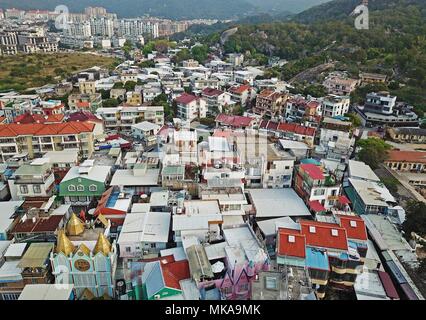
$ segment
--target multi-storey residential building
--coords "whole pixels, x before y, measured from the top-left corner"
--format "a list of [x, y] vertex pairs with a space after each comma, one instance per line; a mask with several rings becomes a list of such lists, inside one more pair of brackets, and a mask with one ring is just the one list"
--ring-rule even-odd
[[96, 82], [94, 81], [81, 80], [80, 82], [79, 80], [79, 89], [81, 94], [89, 95], [93, 95], [96, 94]]
[[68, 100], [68, 105], [70, 109], [70, 110], [77, 111], [96, 111], [97, 109], [102, 107], [102, 97], [100, 93], [96, 93], [94, 94], [73, 94], [69, 95]]
[[90, 20], [91, 30], [91, 32], [93, 36], [99, 36], [103, 37], [110, 38], [114, 35], [114, 22], [112, 19], [104, 17], [95, 17]]
[[234, 74], [234, 81], [240, 84], [246, 85], [244, 84], [253, 85], [254, 80], [255, 76], [254, 75], [251, 71], [241, 70], [239, 71], [235, 71]]
[[359, 80], [353, 79], [347, 77], [343, 77], [338, 75], [329, 75], [331, 76], [327, 77], [323, 83], [323, 85], [327, 90], [329, 94], [339, 95], [343, 96], [347, 96], [356, 89], [357, 85], [359, 84]]
[[231, 98], [230, 94], [217, 89], [211, 88], [207, 88], [202, 91], [202, 98], [206, 101], [207, 105], [207, 113], [210, 114], [216, 114], [219, 112], [223, 112], [225, 107], [231, 104]]
[[252, 97], [252, 89], [250, 86], [246, 85], [240, 85], [242, 86], [237, 86], [231, 87], [228, 91], [231, 95], [232, 100], [235, 101], [242, 106], [246, 106], [249, 101], [250, 103], [250, 101]]
[[202, 98], [200, 98], [190, 94], [185, 93], [174, 100], [177, 104], [177, 115], [180, 119], [188, 121], [192, 121], [198, 118], [205, 118], [207, 114], [207, 105], [206, 101]]
[[323, 116], [326, 117], [330, 117], [343, 116], [349, 112], [350, 101], [350, 97], [348, 96], [344, 96], [330, 95], [326, 97], [325, 97], [322, 103], [323, 105]]
[[376, 93], [375, 92], [367, 94], [366, 99], [363, 110], [365, 112], [369, 112], [387, 115], [393, 114], [393, 108], [395, 107], [397, 98], [396, 96], [392, 96], [387, 92], [382, 92]]
[[26, 153], [31, 160], [38, 157], [49, 151], [60, 151], [70, 149], [78, 149], [82, 156], [87, 157], [91, 156], [94, 150], [94, 140], [93, 136], [94, 124], [82, 122], [67, 122], [58, 124], [9, 124], [0, 126], [0, 153], [3, 161], [19, 154]]
[[[284, 269], [290, 266], [306, 268], [308, 269], [312, 284], [317, 285], [316, 293], [317, 297], [321, 299], [325, 297], [325, 291], [328, 285], [345, 290], [350, 290], [353, 286], [363, 264], [362, 258], [366, 256], [366, 252], [365, 243], [367, 239], [367, 234], [365, 225], [362, 219], [356, 216], [348, 216], [336, 223], [301, 220], [296, 224], [282, 224], [278, 230], [277, 245], [277, 261], [279, 270]], [[354, 243], [352, 239], [358, 240]], [[360, 244], [358, 248], [358, 241]]]
[[283, 107], [287, 99], [287, 95], [277, 92], [271, 90], [265, 89], [257, 95], [256, 100], [256, 104], [254, 108], [253, 107], [253, 112], [262, 116], [266, 115], [272, 118], [281, 115]]
[[91, 38], [92, 34], [91, 26], [89, 21], [84, 21], [86, 22], [74, 23], [69, 23], [68, 28], [65, 28], [63, 32], [65, 36], [72, 37]]
[[51, 164], [44, 158], [34, 160], [31, 164], [25, 164], [19, 167], [8, 180], [9, 188], [11, 192], [12, 200], [20, 200], [35, 197], [49, 197], [53, 194], [54, 182], [54, 175]]
[[287, 188], [291, 187], [293, 178], [294, 163], [296, 158], [294, 156], [283, 150], [281, 143], [277, 144], [269, 144], [266, 162], [265, 171], [262, 176], [263, 184], [263, 188]]
[[337, 181], [336, 177], [330, 173], [324, 173], [324, 171], [321, 167], [314, 164], [301, 164], [296, 168], [295, 189], [301, 198], [302, 197], [312, 210], [316, 212], [323, 212], [335, 206], [339, 199], [341, 186], [339, 181]]
[[141, 122], [146, 121], [162, 126], [164, 123], [164, 106], [121, 106], [114, 108], [101, 108], [97, 109], [96, 114], [103, 119], [105, 128], [107, 130], [126, 131], [130, 132], [132, 130], [132, 126], [136, 124]]

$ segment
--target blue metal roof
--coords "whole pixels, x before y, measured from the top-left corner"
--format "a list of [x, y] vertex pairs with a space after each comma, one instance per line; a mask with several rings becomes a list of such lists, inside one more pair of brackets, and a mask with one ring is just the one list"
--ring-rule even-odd
[[330, 269], [328, 257], [327, 253], [314, 248], [308, 247], [306, 247], [306, 266], [309, 268], [317, 269], [322, 270], [326, 270], [328, 271]]
[[401, 272], [395, 262], [391, 261], [386, 261], [386, 263], [388, 266], [393, 276], [397, 281], [400, 284], [407, 283], [407, 281], [406, 279]]

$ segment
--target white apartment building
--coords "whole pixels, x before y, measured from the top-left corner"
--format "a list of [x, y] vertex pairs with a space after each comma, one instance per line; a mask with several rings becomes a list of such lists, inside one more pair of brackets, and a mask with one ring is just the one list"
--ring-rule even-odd
[[347, 96], [327, 95], [322, 102], [323, 106], [323, 117], [330, 117], [343, 116], [348, 113], [350, 104], [350, 98], [351, 97]]
[[179, 97], [175, 99], [177, 106], [177, 115], [180, 119], [188, 121], [192, 121], [197, 118], [205, 118], [207, 114], [207, 104], [205, 100], [190, 94], [184, 93]]

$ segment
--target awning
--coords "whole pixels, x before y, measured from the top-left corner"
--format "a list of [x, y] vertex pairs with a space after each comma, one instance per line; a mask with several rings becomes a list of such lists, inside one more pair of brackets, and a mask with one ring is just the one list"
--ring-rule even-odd
[[340, 204], [349, 204], [351, 203], [349, 199], [344, 195], [340, 195], [342, 196], [339, 196], [338, 200]]
[[322, 212], [326, 211], [326, 208], [317, 200], [313, 201], [310, 201], [309, 204], [310, 209], [316, 212]]

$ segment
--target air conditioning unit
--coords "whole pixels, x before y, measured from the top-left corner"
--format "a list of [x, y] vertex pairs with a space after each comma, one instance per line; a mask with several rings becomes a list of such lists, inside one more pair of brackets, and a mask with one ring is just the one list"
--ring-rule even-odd
[[157, 300], [158, 300], [162, 297], [160, 295], [156, 294], [155, 296], [154, 294], [154, 299]]

